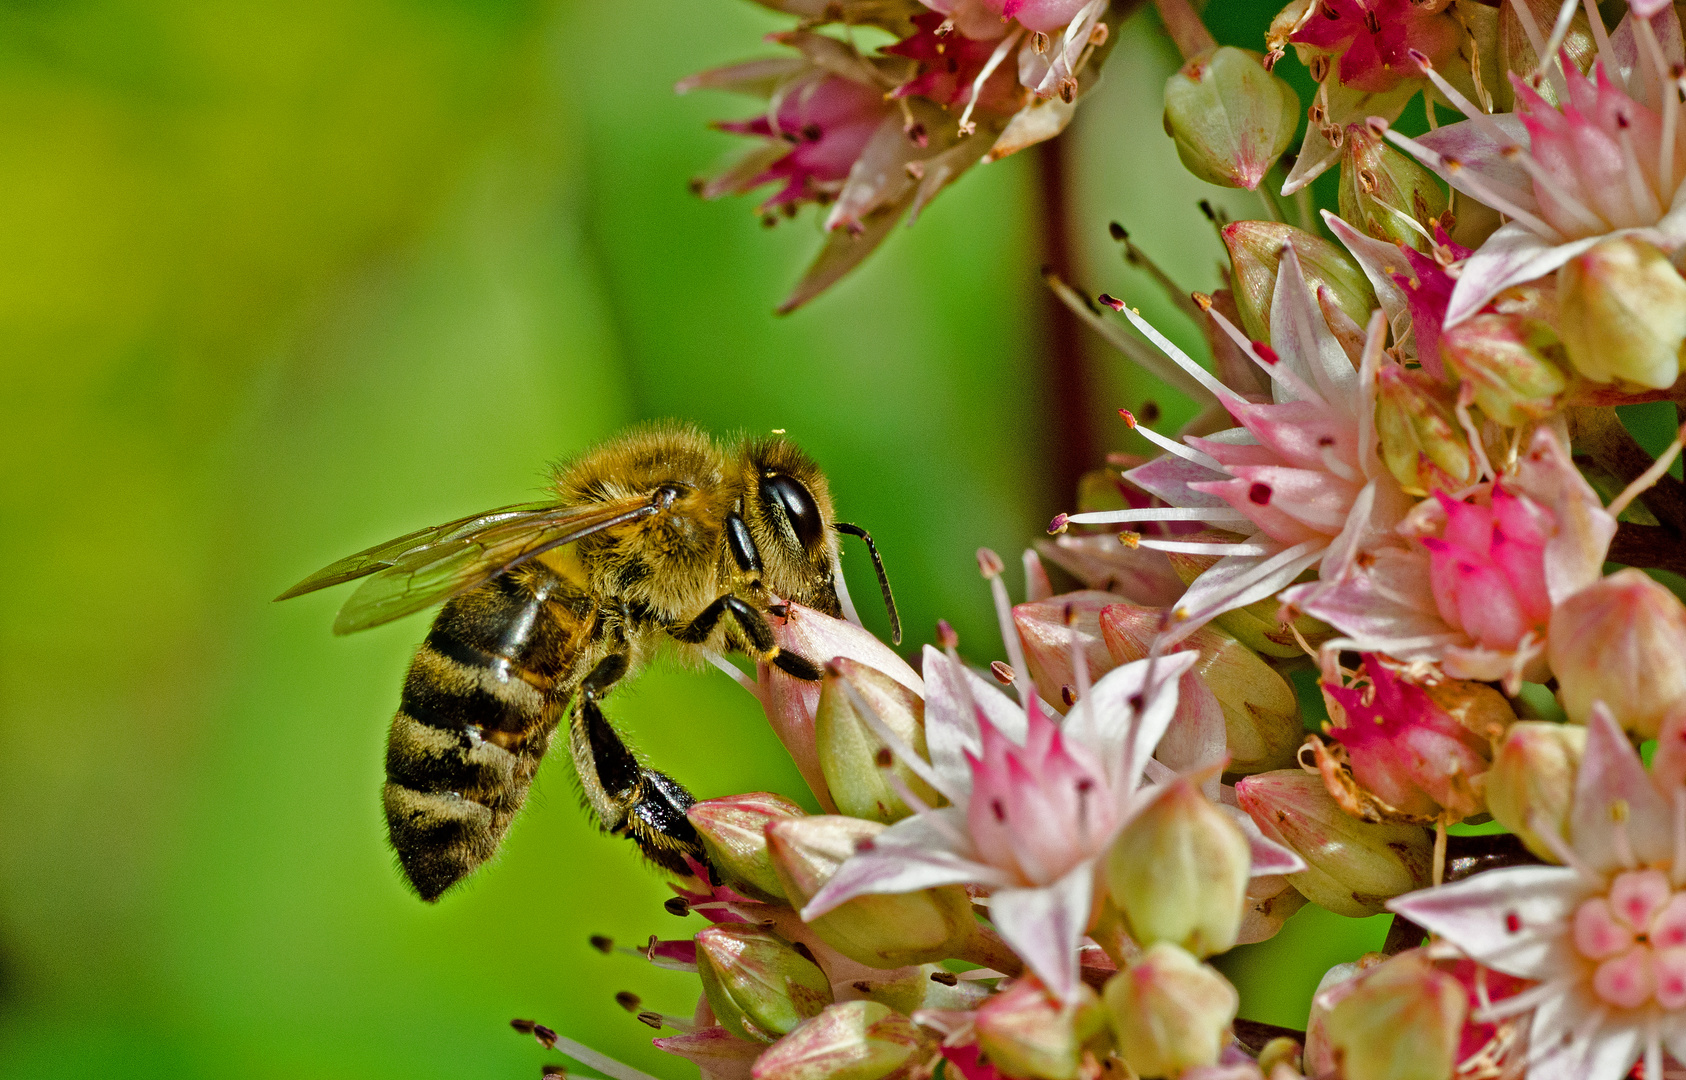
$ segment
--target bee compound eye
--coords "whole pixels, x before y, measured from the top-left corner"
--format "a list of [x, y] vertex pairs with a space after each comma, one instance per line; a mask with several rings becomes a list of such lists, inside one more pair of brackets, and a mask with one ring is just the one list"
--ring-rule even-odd
[[812, 547], [820, 542], [824, 534], [824, 523], [812, 493], [799, 481], [782, 473], [773, 473], [760, 480], [760, 491], [763, 502], [770, 510], [777, 509], [788, 520], [797, 539], [805, 547]]

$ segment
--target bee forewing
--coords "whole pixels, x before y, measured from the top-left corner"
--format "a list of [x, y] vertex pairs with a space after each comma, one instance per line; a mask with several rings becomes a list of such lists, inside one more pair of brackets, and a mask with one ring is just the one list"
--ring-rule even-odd
[[348, 600], [335, 618], [334, 633], [342, 635], [376, 626], [432, 606], [479, 585], [528, 558], [611, 527], [660, 511], [652, 496], [642, 495], [573, 507], [542, 503], [539, 509], [496, 512], [391, 542], [384, 564], [371, 567], [375, 573]]

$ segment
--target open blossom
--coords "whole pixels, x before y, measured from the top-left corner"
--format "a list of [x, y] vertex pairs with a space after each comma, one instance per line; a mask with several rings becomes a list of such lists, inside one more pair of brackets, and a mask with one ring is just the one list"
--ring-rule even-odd
[[[1142, 786], [1152, 753], [1177, 712], [1179, 679], [1197, 658], [1193, 652], [1152, 658], [1117, 667], [1084, 691], [1061, 723], [1037, 695], [1011, 625], [1003, 589], [997, 593], [1020, 698], [1018, 704], [961, 664], [956, 656], [926, 647], [922, 667], [926, 675], [925, 717], [929, 764], [904, 748], [901, 757], [949, 802], [897, 822], [849, 859], [800, 912], [811, 920], [862, 894], [895, 894], [960, 882], [989, 888], [991, 919], [1002, 937], [1052, 993], [1069, 1003], [1080, 993], [1079, 950], [1104, 888], [1095, 866], [1124, 824], [1153, 798]], [[1280, 874], [1302, 866], [1298, 858], [1251, 832], [1253, 874]]]
[[1347, 636], [1334, 643], [1339, 647], [1386, 653], [1400, 660], [1433, 660], [1452, 678], [1506, 681], [1508, 685], [1545, 678], [1546, 627], [1553, 606], [1598, 579], [1617, 522], [1576, 468], [1560, 435], [1542, 425], [1512, 472], [1495, 483], [1480, 485], [1459, 501], [1442, 494], [1418, 504], [1399, 525], [1393, 540], [1373, 547], [1339, 576], [1285, 591], [1284, 602], [1335, 626]]
[[1328, 77], [1362, 91], [1376, 92], [1393, 89], [1403, 82], [1420, 81], [1420, 69], [1409, 57], [1414, 50], [1440, 61], [1456, 55], [1462, 34], [1446, 2], [1424, 3], [1411, 0], [1314, 0], [1289, 7], [1298, 17], [1286, 40], [1302, 50], [1325, 54], [1333, 60]]
[[1679, 103], [1671, 67], [1682, 55], [1682, 30], [1671, 5], [1663, 4], [1647, 19], [1630, 13], [1609, 37], [1589, 79], [1572, 63], [1547, 63], [1540, 73], [1551, 80], [1563, 107], [1553, 106], [1514, 72], [1509, 75], [1517, 97], [1516, 113], [1487, 115], [1432, 71], [1432, 58], [1418, 57], [1439, 89], [1471, 118], [1410, 140], [1391, 131], [1388, 136], [1464, 193], [1510, 217], [1463, 265], [1445, 317], [1448, 327], [1471, 317], [1504, 288], [1549, 274], [1608, 237], [1631, 234], [1671, 253], [1686, 242], [1686, 206], [1678, 202], [1686, 177], [1686, 144], [1675, 118]]
[[1530, 1015], [1530, 1080], [1617, 1080], [1642, 1059], [1647, 1080], [1662, 1078], [1662, 1050], [1686, 1060], [1686, 814], [1686, 791], [1677, 778], [1650, 774], [1607, 710], [1600, 706], [1590, 721], [1585, 755], [1578, 775], [1568, 840], [1548, 829], [1544, 835], [1561, 865], [1512, 867], [1484, 872], [1462, 881], [1396, 898], [1388, 906], [1490, 969], [1538, 984], [1475, 1012], [1476, 1019], [1488, 1022], [1510, 1016]]
[[1172, 509], [1136, 509], [1062, 516], [1054, 524], [1198, 520], [1247, 534], [1246, 540], [1230, 545], [1141, 537], [1140, 547], [1225, 556], [1195, 580], [1174, 610], [1167, 644], [1180, 639], [1219, 614], [1274, 595], [1309, 568], [1321, 565], [1324, 579], [1339, 577], [1373, 540], [1390, 533], [1408, 509], [1408, 500], [1376, 454], [1374, 431], [1375, 366], [1385, 330], [1381, 317], [1371, 319], [1362, 367], [1357, 369], [1327, 323], [1291, 245], [1282, 250], [1271, 312], [1272, 348], [1246, 341], [1220, 314], [1208, 310], [1272, 378], [1273, 403], [1250, 402], [1217, 381], [1133, 312], [1119, 306], [1140, 330], [1214, 394], [1240, 425], [1204, 438], [1186, 437], [1180, 444], [1139, 429], [1171, 453], [1128, 473], [1126, 478], [1169, 503]]
[[[870, 138], [892, 112], [879, 86], [817, 71], [807, 79], [787, 88], [768, 112], [748, 120], [718, 123], [720, 130], [767, 140], [765, 149], [749, 156], [749, 168], [740, 166], [705, 186], [705, 198], [721, 194], [735, 194], [771, 183], [782, 185], [759, 208], [764, 212], [805, 201], [828, 202], [835, 198]], [[774, 159], [757, 169], [768, 156]]]

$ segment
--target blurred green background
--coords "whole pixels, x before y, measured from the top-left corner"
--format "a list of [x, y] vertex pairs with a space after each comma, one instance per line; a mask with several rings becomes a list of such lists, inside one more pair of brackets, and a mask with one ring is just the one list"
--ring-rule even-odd
[[[1046, 420], [1035, 159], [1029, 154], [975, 170], [840, 288], [790, 318], [770, 315], [819, 238], [810, 216], [764, 231], [749, 201], [707, 205], [685, 183], [739, 147], [705, 121], [754, 112], [753, 103], [712, 95], [674, 98], [671, 83], [693, 70], [770, 51], [757, 38], [785, 22], [742, 1], [299, 0], [291, 5], [75, 0], [0, 7], [0, 431], [0, 822], [0, 1075], [11, 1077], [528, 1077], [553, 1056], [507, 1029], [511, 1016], [532, 1017], [665, 1078], [695, 1075], [611, 1000], [623, 988], [670, 1012], [690, 1011], [695, 979], [589, 949], [589, 933], [632, 942], [689, 931], [661, 909], [664, 884], [582, 818], [564, 762], [548, 764], [499, 861], [434, 908], [405, 892], [386, 846], [378, 799], [385, 729], [422, 617], [341, 641], [328, 633], [337, 593], [270, 606], [275, 593], [336, 556], [418, 526], [533, 495], [546, 467], [641, 417], [679, 416], [720, 431], [786, 428], [827, 468], [844, 514], [873, 528], [886, 555], [915, 647], [944, 615], [986, 656], [995, 632], [973, 549], [1018, 550], [1065, 501], [1044, 466], [1066, 431]], [[1208, 188], [1184, 174], [1158, 121], [1160, 88], [1178, 61], [1150, 14], [1135, 16], [1062, 150], [1077, 177], [1071, 213], [1082, 281], [1126, 296], [1192, 349], [1199, 338], [1117, 255], [1104, 226], [1116, 217], [1189, 288], [1212, 288], [1220, 245], [1194, 204], [1208, 196], [1242, 217], [1260, 216], [1254, 196]], [[660, 667], [615, 696], [614, 715], [651, 755], [705, 796], [765, 788], [807, 796], [751, 700], [723, 676]], [[1380, 930], [1300, 920], [1255, 966], [1244, 1015], [1294, 1023], [1319, 973]], [[1092, 420], [1106, 445], [1124, 445], [1113, 410], [1160, 393], [1092, 342]], [[1258, 47], [1270, 5], [1225, 3], [1211, 18], [1221, 39]], [[859, 552], [849, 553], [858, 596], [872, 593]]]

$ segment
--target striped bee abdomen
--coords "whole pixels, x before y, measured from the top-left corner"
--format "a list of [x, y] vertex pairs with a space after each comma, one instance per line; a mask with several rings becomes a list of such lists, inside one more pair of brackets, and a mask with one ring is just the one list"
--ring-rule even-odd
[[568, 678], [584, 627], [574, 590], [550, 568], [534, 560], [446, 603], [412, 662], [388, 737], [387, 780], [383, 793], [390, 838], [407, 877], [425, 900], [432, 901], [495, 853], [514, 814], [519, 810], [556, 726], [564, 696], [558, 683]]

